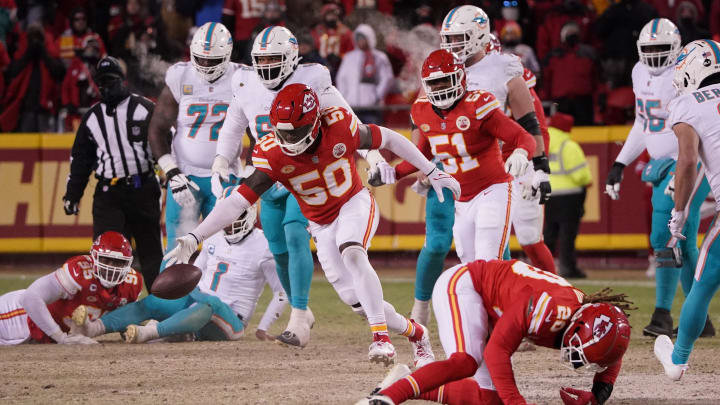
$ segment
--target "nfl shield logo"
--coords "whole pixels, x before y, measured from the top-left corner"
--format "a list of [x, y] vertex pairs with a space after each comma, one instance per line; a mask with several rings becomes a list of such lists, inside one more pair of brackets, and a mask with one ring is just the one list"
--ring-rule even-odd
[[214, 255], [215, 249], [215, 245], [212, 244], [208, 246], [208, 252], [210, 255]]
[[132, 134], [132, 135], [137, 137], [138, 135], [139, 137], [140, 133], [141, 130], [139, 126], [134, 126], [131, 128]]
[[441, 124], [441, 129], [444, 130], [446, 129], [446, 124], [447, 123], [443, 122]]
[[318, 157], [317, 156], [313, 156], [311, 159], [313, 163], [318, 163], [319, 161]]

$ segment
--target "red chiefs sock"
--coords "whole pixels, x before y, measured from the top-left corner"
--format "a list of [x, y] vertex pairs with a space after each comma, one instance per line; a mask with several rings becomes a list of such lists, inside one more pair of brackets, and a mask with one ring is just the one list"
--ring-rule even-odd
[[470, 377], [443, 385], [436, 389], [427, 393], [423, 394], [418, 398], [449, 405], [501, 405], [500, 399], [496, 391], [484, 389], [480, 388], [474, 379]]
[[531, 245], [526, 245], [522, 246], [525, 253], [530, 259], [533, 266], [552, 273], [557, 274], [553, 257], [545, 243], [541, 239], [541, 241]]
[[478, 366], [474, 358], [466, 353], [453, 353], [448, 360], [431, 363], [417, 370], [409, 376], [396, 382], [384, 390], [379, 393], [385, 395], [392, 399], [395, 404], [399, 404], [407, 400], [417, 397], [423, 393], [433, 390], [444, 384], [467, 377], [472, 376], [476, 371]]

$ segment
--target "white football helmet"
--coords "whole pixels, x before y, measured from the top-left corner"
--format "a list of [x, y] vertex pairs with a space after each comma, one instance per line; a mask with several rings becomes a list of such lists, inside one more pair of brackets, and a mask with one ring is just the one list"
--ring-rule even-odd
[[193, 37], [190, 45], [191, 61], [197, 72], [206, 80], [211, 82], [222, 76], [226, 70], [229, 63], [233, 47], [233, 42], [231, 34], [223, 24], [214, 22], [208, 22], [198, 28]]
[[[253, 66], [261, 81], [266, 88], [273, 89], [277, 87], [283, 80], [293, 73], [297, 66], [299, 61], [298, 52], [298, 43], [296, 37], [287, 28], [279, 26], [270, 26], [262, 31], [255, 37], [251, 54]], [[274, 56], [279, 57], [278, 61], [270, 63], [260, 63], [260, 57], [271, 57]]]
[[[254, 228], [257, 220], [257, 204], [253, 204], [233, 222], [223, 229], [225, 240], [231, 244], [237, 243], [244, 239]], [[227, 198], [232, 192], [236, 190], [238, 186], [225, 187], [221, 198]]]
[[708, 77], [714, 74], [720, 73], [720, 43], [707, 39], [692, 41], [684, 47], [677, 58], [673, 83], [680, 95], [688, 93], [697, 90], [702, 82]]
[[[442, 23], [440, 31], [441, 43], [440, 47], [453, 53], [464, 63], [469, 57], [481, 51], [486, 49], [490, 42], [490, 22], [488, 16], [483, 10], [476, 6], [464, 5], [453, 9], [448, 13]], [[458, 41], [456, 36], [463, 36], [462, 40]]]
[[676, 25], [666, 18], [655, 18], [646, 24], [641, 31], [637, 43], [637, 47], [640, 61], [647, 66], [650, 73], [656, 75], [673, 65], [681, 48], [681, 36]]

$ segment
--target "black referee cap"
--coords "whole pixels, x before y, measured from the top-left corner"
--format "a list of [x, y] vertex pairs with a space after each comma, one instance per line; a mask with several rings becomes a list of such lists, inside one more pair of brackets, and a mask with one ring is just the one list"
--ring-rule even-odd
[[125, 75], [124, 71], [120, 63], [115, 57], [107, 56], [99, 61], [96, 68], [96, 75], [98, 79], [102, 78], [106, 76], [115, 76], [124, 79]]

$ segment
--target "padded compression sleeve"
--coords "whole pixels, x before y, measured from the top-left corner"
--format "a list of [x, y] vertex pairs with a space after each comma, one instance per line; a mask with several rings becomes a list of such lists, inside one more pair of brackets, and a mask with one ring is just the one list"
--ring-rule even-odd
[[[215, 206], [208, 216], [191, 232], [195, 237], [202, 241], [215, 234], [234, 221], [257, 200], [257, 195], [247, 186], [243, 184], [239, 187], [238, 192], [231, 193], [229, 197], [218, 200]], [[246, 195], [251, 196], [249, 201]]]
[[61, 328], [54, 320], [47, 306], [47, 305], [60, 299], [69, 297], [55, 276], [55, 273], [51, 273], [40, 278], [33, 282], [24, 293], [21, 299], [21, 304], [30, 318], [46, 335], [50, 336], [62, 332]]
[[540, 136], [541, 134], [540, 125], [536, 113], [533, 111], [517, 119], [517, 123], [525, 129], [529, 133], [534, 136]]
[[420, 150], [409, 140], [402, 135], [394, 131], [384, 127], [379, 127], [382, 135], [382, 140], [380, 145], [380, 149], [387, 149], [394, 153], [406, 161], [426, 175], [430, 173], [436, 166], [426, 158]]

